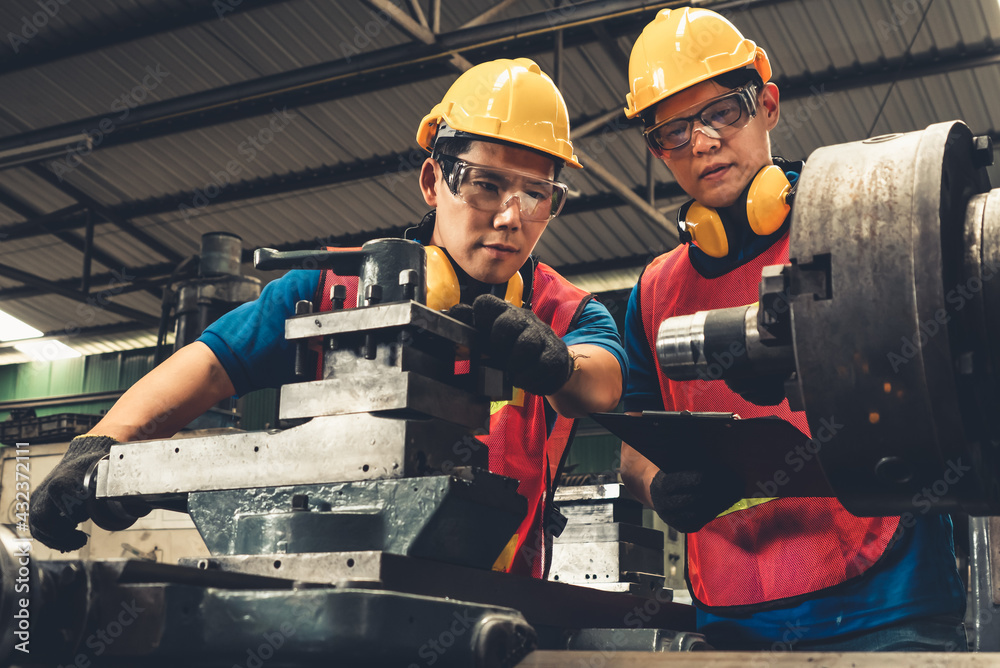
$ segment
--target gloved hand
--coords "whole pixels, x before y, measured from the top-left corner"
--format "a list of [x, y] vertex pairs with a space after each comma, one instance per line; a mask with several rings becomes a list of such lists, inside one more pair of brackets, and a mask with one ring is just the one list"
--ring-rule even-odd
[[487, 341], [490, 356], [506, 373], [508, 378], [513, 385], [531, 393], [543, 396], [550, 395], [562, 388], [573, 373], [574, 362], [566, 344], [557, 336], [553, 330], [528, 309], [517, 307], [495, 296], [487, 294], [478, 296], [473, 303], [474, 325]]
[[32, 536], [51, 548], [66, 552], [82, 548], [86, 543], [89, 537], [75, 527], [89, 518], [86, 501], [89, 492], [84, 488], [84, 478], [92, 464], [108, 454], [112, 446], [119, 442], [109, 436], [79, 436], [72, 440], [62, 460], [32, 493], [29, 506], [29, 525]]
[[706, 467], [667, 473], [659, 470], [650, 484], [649, 491], [654, 509], [665, 523], [684, 534], [698, 531], [722, 512], [744, 497], [744, 484], [741, 478], [727, 469], [712, 468]]
[[779, 376], [772, 375], [763, 377], [727, 379], [725, 381], [727, 387], [747, 401], [760, 406], [774, 406], [782, 403], [785, 398], [784, 384], [786, 376]]
[[458, 303], [451, 307], [445, 314], [469, 326], [474, 326], [474, 311], [471, 305], [462, 303]]

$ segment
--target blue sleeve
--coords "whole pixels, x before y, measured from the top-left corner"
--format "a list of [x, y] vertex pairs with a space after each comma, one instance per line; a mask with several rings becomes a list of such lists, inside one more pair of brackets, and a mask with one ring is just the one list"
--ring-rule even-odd
[[622, 372], [623, 388], [628, 380], [628, 365], [626, 356], [617, 327], [612, 316], [606, 307], [595, 299], [591, 299], [585, 306], [575, 326], [562, 337], [567, 346], [582, 344], [597, 345], [609, 351], [618, 361]]
[[284, 338], [285, 320], [293, 315], [295, 303], [300, 300], [312, 301], [321, 272], [296, 270], [266, 285], [258, 299], [240, 306], [219, 319], [205, 330], [198, 340], [208, 345], [225, 369], [239, 396], [260, 388], [275, 388], [294, 381], [294, 348]]
[[639, 282], [633, 289], [628, 302], [625, 323], [625, 347], [629, 368], [629, 372], [624, 401], [625, 412], [663, 411], [663, 400], [651, 347], [647, 340], [642, 321]]

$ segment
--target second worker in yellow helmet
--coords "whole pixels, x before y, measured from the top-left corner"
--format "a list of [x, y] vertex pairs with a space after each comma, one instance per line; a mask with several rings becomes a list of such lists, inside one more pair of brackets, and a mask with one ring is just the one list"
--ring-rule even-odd
[[[574, 418], [615, 408], [620, 398], [626, 366], [618, 329], [606, 308], [531, 255], [540, 237], [564, 204], [567, 187], [557, 179], [564, 164], [579, 168], [570, 139], [569, 119], [564, 100], [550, 78], [530, 59], [503, 60], [483, 63], [465, 71], [418, 126], [417, 142], [431, 153], [419, 172], [419, 188], [425, 202], [434, 209], [412, 231], [415, 239], [441, 248], [450, 258], [461, 290], [461, 301], [450, 312], [479, 328], [490, 343], [489, 355], [502, 364], [516, 389], [513, 400], [494, 407], [488, 437], [491, 470], [520, 480], [519, 492], [529, 500], [529, 513], [493, 568], [541, 578], [547, 562], [546, 522], [556, 467], [566, 448]], [[258, 300], [241, 306], [211, 325], [197, 341], [183, 348], [131, 387], [88, 435], [74, 440], [63, 460], [31, 495], [32, 534], [47, 545], [66, 551], [83, 547], [88, 537], [75, 527], [89, 516], [83, 503], [62, 511], [60, 499], [81, 492], [84, 472], [116, 442], [169, 437], [221, 399], [265, 387], [276, 387], [293, 380], [293, 348], [284, 340], [284, 324], [299, 299], [322, 303], [323, 271], [293, 271], [267, 285]], [[517, 283], [523, 306], [505, 301], [511, 283]]]
[[[628, 303], [624, 335], [630, 368], [625, 399], [625, 411], [722, 411], [747, 418], [777, 416], [802, 430], [803, 450], [788, 453], [786, 476], [795, 474], [822, 443], [811, 439], [804, 413], [791, 411], [779, 384], [729, 388], [723, 380], [672, 381], [661, 373], [654, 348], [658, 326], [665, 318], [757, 302], [762, 267], [788, 262], [789, 207], [786, 200], [804, 165], [772, 156], [769, 135], [779, 121], [779, 94], [766, 53], [724, 17], [705, 8], [662, 10], [636, 40], [630, 57], [626, 116], [642, 118], [647, 148], [666, 166], [691, 199], [680, 211], [682, 245], [648, 264]], [[622, 477], [631, 490], [673, 527], [687, 533], [687, 577], [698, 608], [698, 627], [717, 648], [786, 651], [966, 650], [963, 624], [965, 591], [955, 566], [951, 520], [946, 516], [854, 518], [834, 498], [770, 498], [743, 499], [743, 479], [716, 466], [690, 466], [686, 470], [663, 472], [627, 445], [622, 445]]]

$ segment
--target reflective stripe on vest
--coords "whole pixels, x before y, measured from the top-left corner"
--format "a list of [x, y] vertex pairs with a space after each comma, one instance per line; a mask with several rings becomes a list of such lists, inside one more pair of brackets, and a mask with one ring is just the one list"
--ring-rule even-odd
[[[687, 535], [687, 575], [692, 596], [703, 608], [734, 608], [750, 611], [773, 607], [775, 602], [790, 603], [790, 599], [810, 596], [865, 573], [884, 553], [898, 527], [899, 517], [856, 518], [832, 498], [778, 498], [774, 499], [746, 499], [729, 508], [698, 532]], [[641, 277], [639, 297], [643, 328], [653, 356], [656, 360], [655, 339], [660, 322], [669, 317], [757, 302], [759, 280], [764, 266], [788, 263], [788, 234], [760, 256], [718, 278], [703, 278], [690, 264], [687, 244], [655, 259]], [[755, 406], [730, 390], [722, 380], [670, 381], [656, 365], [664, 407], [667, 411], [712, 411], [737, 413], [744, 418], [778, 416], [801, 430], [804, 444], [808, 442], [810, 432], [804, 413], [791, 411], [786, 400], [776, 407]], [[788, 476], [795, 473], [794, 463], [789, 463]]]
[[[569, 443], [574, 421], [557, 415], [551, 434], [546, 439], [545, 398], [516, 389], [510, 402], [495, 402], [491, 407], [490, 434], [478, 437], [489, 446], [489, 471], [519, 480], [518, 492], [528, 500], [528, 513], [495, 564], [494, 569], [540, 578], [545, 575], [547, 552], [543, 530], [543, 523], [557, 468]], [[561, 338], [568, 332], [592, 295], [574, 286], [545, 264], [538, 263], [534, 270], [531, 301], [532, 311]], [[353, 308], [356, 302], [358, 277], [341, 277], [328, 270], [323, 272], [317, 290], [316, 300], [321, 311], [331, 311], [330, 288], [339, 282], [348, 286], [345, 308]], [[316, 378], [321, 378], [322, 364], [320, 360]]]

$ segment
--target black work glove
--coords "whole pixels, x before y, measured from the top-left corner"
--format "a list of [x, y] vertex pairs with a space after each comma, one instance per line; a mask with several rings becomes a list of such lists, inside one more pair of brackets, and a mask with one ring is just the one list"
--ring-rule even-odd
[[473, 303], [474, 325], [487, 342], [490, 356], [506, 374], [512, 385], [534, 394], [544, 396], [550, 395], [562, 388], [572, 375], [574, 363], [567, 346], [553, 330], [528, 309], [517, 307], [495, 296], [487, 294], [478, 296]]
[[744, 484], [741, 478], [727, 469], [712, 468], [706, 467], [667, 473], [660, 470], [650, 484], [649, 491], [654, 509], [665, 523], [683, 533], [691, 533], [699, 530], [725, 510], [744, 497]]
[[76, 528], [78, 524], [89, 519], [87, 504], [88, 491], [84, 486], [84, 477], [92, 465], [108, 454], [112, 446], [119, 442], [108, 436], [81, 436], [73, 439], [62, 460], [32, 493], [29, 508], [29, 525], [32, 536], [51, 548], [66, 552], [82, 548], [86, 543], [89, 536]]
[[469, 326], [474, 326], [474, 311], [471, 305], [462, 303], [458, 303], [451, 307], [445, 314]]
[[782, 403], [785, 398], [785, 392], [784, 383], [787, 376], [779, 375], [729, 379], [725, 380], [726, 385], [734, 392], [750, 403], [761, 406], [774, 406]]

